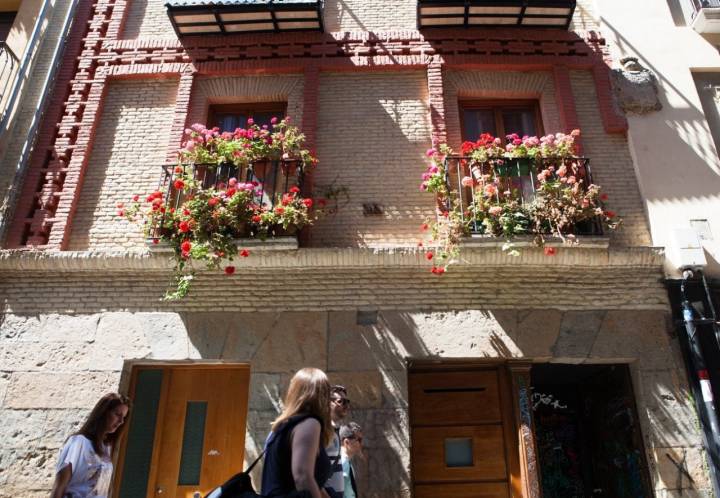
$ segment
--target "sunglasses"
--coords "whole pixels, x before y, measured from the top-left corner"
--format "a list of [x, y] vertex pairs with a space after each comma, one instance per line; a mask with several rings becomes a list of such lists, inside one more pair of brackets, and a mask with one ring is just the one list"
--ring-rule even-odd
[[334, 398], [333, 401], [344, 406], [349, 406], [351, 402], [348, 398]]
[[363, 439], [362, 437], [352, 436], [354, 437], [349, 437], [344, 439], [350, 440], [354, 440], [359, 442], [357, 443], [362, 443]]

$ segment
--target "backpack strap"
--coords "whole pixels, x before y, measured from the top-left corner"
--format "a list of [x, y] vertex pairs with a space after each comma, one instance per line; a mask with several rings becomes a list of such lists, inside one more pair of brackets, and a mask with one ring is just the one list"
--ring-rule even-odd
[[253, 462], [244, 472], [249, 474], [256, 465], [263, 457], [266, 451], [265, 448], [260, 454]]

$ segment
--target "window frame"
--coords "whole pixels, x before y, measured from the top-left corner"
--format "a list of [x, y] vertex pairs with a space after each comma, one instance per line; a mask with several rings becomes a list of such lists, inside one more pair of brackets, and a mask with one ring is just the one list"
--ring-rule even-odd
[[531, 109], [533, 113], [533, 118], [538, 136], [545, 135], [540, 108], [539, 101], [535, 99], [464, 99], [459, 101], [461, 137], [461, 142], [468, 141], [476, 141], [478, 137], [470, 138], [466, 136], [465, 118], [464, 114], [466, 110], [491, 110], [494, 114], [497, 137], [501, 139], [503, 146], [506, 142], [506, 136], [510, 133], [515, 133], [515, 131], [506, 132], [504, 126], [502, 111], [511, 109]]
[[217, 116], [221, 114], [246, 114], [250, 117], [257, 113], [270, 113], [277, 112], [278, 119], [283, 119], [286, 115], [288, 104], [287, 102], [262, 102], [258, 103], [247, 103], [209, 104], [207, 115], [208, 129], [217, 126]]

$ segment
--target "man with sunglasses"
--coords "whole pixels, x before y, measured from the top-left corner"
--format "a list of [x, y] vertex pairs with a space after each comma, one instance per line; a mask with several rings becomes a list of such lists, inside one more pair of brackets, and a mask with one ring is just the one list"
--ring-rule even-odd
[[356, 457], [362, 457], [362, 430], [358, 423], [350, 422], [346, 425], [344, 425], [340, 428], [339, 435], [341, 442], [341, 461], [344, 479], [344, 498], [358, 498], [355, 474], [351, 460]]
[[330, 459], [332, 467], [332, 473], [324, 486], [324, 488], [330, 498], [343, 498], [344, 494], [344, 480], [341, 459], [341, 444], [339, 434], [339, 426], [341, 422], [347, 415], [349, 411], [350, 400], [347, 397], [347, 391], [345, 387], [339, 385], [335, 385], [331, 387], [330, 412], [332, 423], [335, 433], [332, 441], [326, 449], [326, 453]]

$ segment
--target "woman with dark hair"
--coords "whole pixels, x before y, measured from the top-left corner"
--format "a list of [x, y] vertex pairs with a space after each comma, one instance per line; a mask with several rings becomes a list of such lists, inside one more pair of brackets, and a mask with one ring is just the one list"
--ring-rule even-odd
[[129, 398], [116, 393], [108, 393], [98, 401], [79, 431], [68, 438], [60, 452], [51, 498], [107, 498], [113, 469], [111, 458], [114, 446], [121, 434], [130, 406]]
[[331, 472], [330, 460], [325, 451], [334, 434], [329, 412], [330, 398], [330, 385], [326, 374], [321, 370], [314, 368], [303, 368], [296, 373], [291, 380], [284, 404], [284, 410], [272, 424], [272, 430], [265, 444], [265, 460], [262, 478], [262, 495], [269, 498], [293, 496], [319, 498], [328, 498], [327, 493], [321, 487], [326, 481]]

